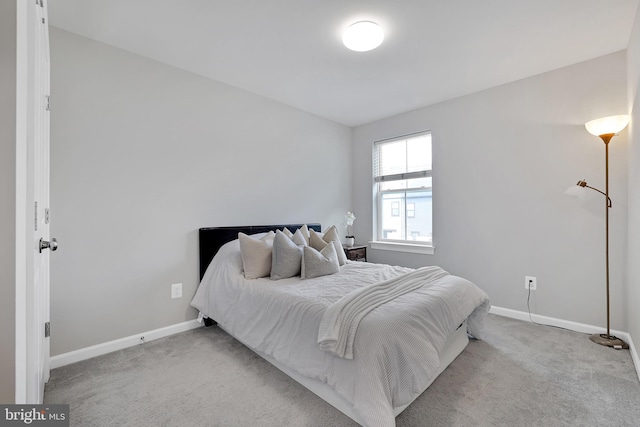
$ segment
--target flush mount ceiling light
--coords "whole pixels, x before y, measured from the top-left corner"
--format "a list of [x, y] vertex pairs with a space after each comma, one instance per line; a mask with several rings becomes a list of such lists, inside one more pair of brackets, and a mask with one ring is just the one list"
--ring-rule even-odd
[[384, 33], [381, 27], [374, 22], [366, 21], [361, 21], [353, 24], [346, 29], [343, 35], [343, 43], [348, 49], [359, 52], [364, 52], [374, 49], [380, 45], [384, 38]]

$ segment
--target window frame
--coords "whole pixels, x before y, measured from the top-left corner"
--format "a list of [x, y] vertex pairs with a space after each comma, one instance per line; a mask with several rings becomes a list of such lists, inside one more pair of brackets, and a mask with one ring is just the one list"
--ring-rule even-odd
[[[407, 219], [407, 194], [413, 192], [422, 192], [426, 190], [431, 192], [433, 204], [433, 142], [431, 130], [417, 132], [373, 142], [373, 182], [374, 210], [373, 214], [374, 224], [374, 239], [371, 243], [372, 249], [379, 249], [415, 253], [434, 254], [433, 235], [429, 241], [419, 241], [406, 239], [385, 239], [382, 227], [383, 195], [388, 194], [405, 193], [401, 209], [403, 218], [402, 222], [404, 227]], [[425, 135], [431, 135], [431, 169], [379, 176], [377, 166], [379, 145], [387, 144], [402, 140], [407, 140]], [[384, 182], [403, 181], [418, 178], [427, 178], [432, 178], [431, 187], [409, 187], [398, 189], [381, 190], [381, 186]], [[430, 227], [433, 231], [433, 215]], [[415, 216], [415, 203], [414, 205], [414, 218]]]

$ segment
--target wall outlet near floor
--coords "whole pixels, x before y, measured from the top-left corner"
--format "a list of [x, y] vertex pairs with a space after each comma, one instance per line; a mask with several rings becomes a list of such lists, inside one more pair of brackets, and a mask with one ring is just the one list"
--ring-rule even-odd
[[528, 290], [537, 290], [537, 281], [536, 277], [532, 276], [525, 276], [525, 289]]
[[181, 298], [182, 296], [182, 283], [171, 284], [171, 298], [174, 299]]

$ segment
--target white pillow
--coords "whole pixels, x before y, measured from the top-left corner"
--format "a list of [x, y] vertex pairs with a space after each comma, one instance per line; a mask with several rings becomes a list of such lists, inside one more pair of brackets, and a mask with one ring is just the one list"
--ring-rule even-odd
[[291, 238], [293, 237], [293, 233], [289, 230], [287, 229], [289, 228], [284, 227], [282, 231], [287, 237]]
[[252, 279], [269, 276], [271, 271], [272, 257], [272, 249], [275, 236], [274, 232], [271, 231], [258, 240], [240, 232], [238, 235], [245, 278]]
[[296, 276], [300, 274], [301, 268], [301, 261], [303, 249], [289, 238], [284, 232], [277, 230], [275, 236], [273, 246], [271, 272], [270, 276], [272, 280], [277, 280]]
[[318, 233], [313, 230], [310, 230], [310, 245], [318, 250], [322, 250], [322, 242], [329, 243], [333, 243], [335, 247], [339, 263], [341, 266], [347, 263], [347, 259], [342, 244], [338, 235], [337, 229], [334, 225], [329, 228], [322, 235]]
[[308, 239], [305, 239], [304, 235], [300, 229], [299, 229], [293, 234], [292, 241], [297, 244], [295, 245], [304, 246], [308, 246]]
[[335, 244], [339, 262], [341, 266], [347, 263], [347, 258], [342, 245], [336, 226], [334, 225], [325, 231], [322, 237], [327, 242], [331, 241]]
[[303, 279], [316, 277], [333, 274], [340, 271], [335, 245], [331, 244], [326, 244], [324, 248], [320, 251], [318, 251], [312, 247], [306, 246], [303, 247], [303, 252], [301, 268], [301, 276]]
[[309, 230], [306, 224], [303, 225], [303, 226], [298, 229], [300, 231], [306, 242], [306, 245], [309, 245], [309, 239], [310, 237]]

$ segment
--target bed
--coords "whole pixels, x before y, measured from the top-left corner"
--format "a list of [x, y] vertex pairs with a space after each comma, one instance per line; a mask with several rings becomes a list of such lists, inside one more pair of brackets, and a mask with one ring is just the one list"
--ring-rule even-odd
[[[386, 427], [395, 425], [395, 417], [411, 404], [466, 347], [470, 335], [481, 339], [483, 319], [489, 308], [489, 299], [483, 291], [465, 279], [450, 275], [437, 267], [427, 267], [415, 270], [396, 266], [348, 261], [335, 274], [303, 279], [296, 277], [274, 280], [269, 278], [245, 279], [237, 233], [261, 237], [271, 230], [298, 230], [303, 224], [203, 228], [199, 230], [201, 283], [191, 303], [200, 313], [200, 317], [213, 322], [262, 357], [352, 419], [363, 426]], [[359, 321], [344, 326], [340, 303], [367, 290], [382, 286], [386, 289], [398, 289], [402, 280], [407, 290], [357, 316]], [[319, 338], [323, 331], [339, 330], [346, 330], [349, 351], [337, 351]], [[308, 228], [320, 232], [320, 224], [308, 224]], [[330, 313], [341, 313], [331, 318]]]

